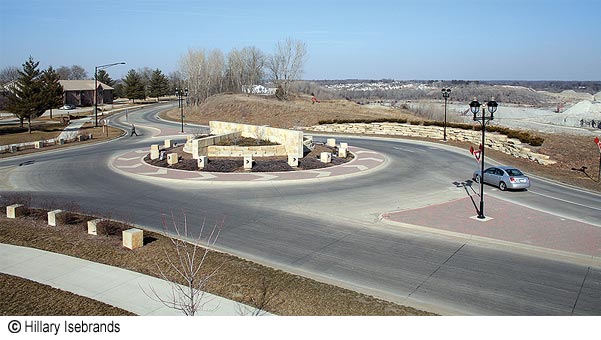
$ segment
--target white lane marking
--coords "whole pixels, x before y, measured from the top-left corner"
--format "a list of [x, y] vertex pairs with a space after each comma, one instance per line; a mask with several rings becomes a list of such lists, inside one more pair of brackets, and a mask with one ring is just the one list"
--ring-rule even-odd
[[145, 150], [136, 150], [135, 152], [139, 154], [144, 154], [149, 153]]
[[330, 176], [331, 172], [325, 171], [306, 171], [309, 173], [317, 174], [316, 178], [317, 177], [325, 177]]
[[360, 154], [369, 153], [376, 154], [378, 153], [373, 151], [359, 150], [361, 151], [357, 151], [353, 152], [356, 154]]
[[118, 168], [125, 169], [132, 169], [142, 166], [141, 162], [133, 165], [119, 165], [115, 166]]
[[253, 174], [253, 175], [261, 177], [259, 178], [254, 179], [254, 181], [259, 181], [270, 180], [278, 177], [277, 175], [261, 174]]
[[159, 169], [155, 172], [151, 172], [139, 173], [141, 175], [164, 175], [168, 173], [167, 169]]
[[417, 151], [411, 150], [410, 150], [403, 148], [397, 147], [393, 147], [393, 149], [399, 150], [411, 153], [415, 153]]
[[116, 159], [118, 160], [125, 161], [137, 160], [141, 157], [137, 156], [135, 157], [126, 158], [122, 157]]
[[201, 176], [196, 178], [191, 178], [191, 180], [204, 180], [213, 179], [217, 177], [217, 176], [214, 175], [209, 173], [200, 173], [197, 175]]
[[545, 197], [553, 199], [567, 203], [583, 207], [595, 210], [601, 211], [601, 208], [589, 206], [587, 205], [578, 203], [563, 199], [548, 195], [535, 192], [531, 190], [530, 189], [530, 193]]
[[367, 157], [369, 158], [361, 158], [357, 160], [359, 161], [366, 160], [370, 160], [378, 162], [384, 162], [384, 160], [382, 159]]
[[360, 171], [364, 171], [368, 169], [368, 167], [363, 165], [344, 165], [340, 167], [348, 167], [346, 168], [354, 167], [360, 170]]

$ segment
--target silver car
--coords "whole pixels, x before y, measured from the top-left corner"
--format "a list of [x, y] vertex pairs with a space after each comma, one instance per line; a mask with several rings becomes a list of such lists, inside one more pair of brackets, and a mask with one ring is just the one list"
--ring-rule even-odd
[[[498, 166], [496, 167], [489, 167], [484, 172], [484, 183], [496, 186], [502, 191], [509, 189], [526, 189], [530, 187], [530, 179], [519, 170], [513, 167], [505, 166]], [[479, 183], [481, 177], [480, 172], [482, 171], [478, 170], [473, 173], [472, 179]]]

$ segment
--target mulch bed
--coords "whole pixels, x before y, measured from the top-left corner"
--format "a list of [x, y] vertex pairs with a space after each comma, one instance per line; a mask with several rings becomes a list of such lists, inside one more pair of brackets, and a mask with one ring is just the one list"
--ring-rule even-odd
[[[254, 163], [251, 172], [276, 172], [291, 171], [308, 170], [325, 168], [346, 163], [352, 160], [355, 157], [349, 152], [346, 158], [337, 157], [337, 148], [335, 148], [320, 144], [316, 144], [314, 149], [305, 154], [303, 158], [299, 159], [299, 164], [297, 168], [291, 167], [288, 163], [287, 157], [256, 157], [252, 159]], [[151, 160], [148, 154], [143, 160], [151, 165], [173, 169], [192, 171], [219, 172], [248, 172], [243, 167], [243, 158], [239, 157], [232, 158], [228, 157], [210, 158], [205, 168], [199, 170], [196, 160], [192, 158], [192, 155], [183, 151], [183, 145], [174, 147], [160, 149], [164, 152], [164, 159]], [[178, 163], [173, 165], [168, 165], [166, 157], [167, 153], [177, 153], [179, 158]], [[332, 153], [332, 159], [331, 163], [321, 163], [320, 158], [321, 152], [328, 152]]]

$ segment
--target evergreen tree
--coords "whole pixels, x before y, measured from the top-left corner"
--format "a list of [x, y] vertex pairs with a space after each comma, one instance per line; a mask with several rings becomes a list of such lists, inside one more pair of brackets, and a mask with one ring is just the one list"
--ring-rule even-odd
[[168, 78], [158, 69], [153, 71], [150, 81], [149, 88], [149, 95], [152, 97], [156, 97], [158, 102], [160, 96], [166, 95], [170, 93], [170, 86]]
[[19, 71], [19, 77], [14, 86], [9, 94], [9, 98], [8, 109], [19, 118], [21, 127], [23, 127], [24, 118], [28, 120], [28, 132], [31, 133], [31, 118], [35, 118], [43, 114], [48, 106], [48, 102], [45, 97], [44, 85], [42, 79], [42, 73], [38, 69], [39, 62], [34, 62], [33, 58], [30, 56], [28, 60], [22, 65], [24, 69]]
[[101, 82], [112, 87], [114, 86], [115, 82], [109, 75], [105, 70], [102, 69], [97, 72], [97, 81], [100, 82]]
[[131, 69], [123, 80], [123, 91], [126, 97], [134, 101], [135, 103], [135, 99], [144, 99], [146, 98], [144, 82], [140, 74], [133, 69]]
[[52, 112], [53, 108], [60, 107], [63, 103], [63, 95], [64, 91], [62, 86], [59, 81], [59, 75], [50, 65], [47, 70], [44, 71], [41, 78], [43, 83], [44, 98], [45, 97], [47, 101], [46, 106], [50, 109], [50, 119], [52, 119]]

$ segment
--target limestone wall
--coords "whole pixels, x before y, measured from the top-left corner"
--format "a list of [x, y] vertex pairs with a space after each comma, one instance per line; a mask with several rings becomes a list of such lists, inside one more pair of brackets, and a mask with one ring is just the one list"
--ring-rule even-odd
[[269, 126], [261, 126], [215, 121], [210, 121], [209, 123], [211, 134], [217, 135], [238, 132], [240, 132], [242, 137], [256, 138], [265, 140], [282, 145], [285, 149], [287, 154], [296, 156], [299, 158], [303, 158], [303, 132], [285, 129], [268, 127]]
[[[433, 126], [426, 126], [394, 123], [350, 123], [346, 124], [327, 124], [308, 127], [307, 130], [321, 132], [363, 134], [382, 135], [392, 135], [416, 137], [420, 137], [434, 139], [443, 139], [443, 127]], [[519, 140], [495, 133], [486, 133], [485, 143], [487, 148], [491, 148], [514, 156], [515, 157], [530, 159], [544, 165], [553, 164], [557, 162], [549, 159], [549, 156], [533, 152], [531, 150], [527, 144], [522, 144]], [[476, 146], [480, 144], [482, 135], [480, 131], [466, 130], [447, 127], [447, 140], [453, 140], [470, 142]]]
[[286, 148], [282, 145], [256, 146], [219, 146], [213, 145], [207, 147], [208, 153], [209, 158], [214, 157], [239, 157], [252, 155], [254, 157], [286, 156], [288, 154]]

